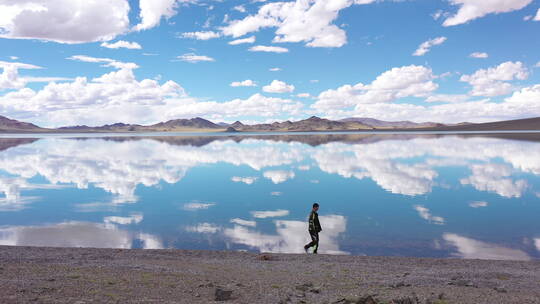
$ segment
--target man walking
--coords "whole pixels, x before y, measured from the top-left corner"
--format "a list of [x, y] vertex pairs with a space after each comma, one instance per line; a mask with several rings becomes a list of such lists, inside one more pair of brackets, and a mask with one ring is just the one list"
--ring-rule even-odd
[[312, 247], [314, 247], [314, 252], [312, 253], [317, 254], [318, 247], [319, 243], [319, 234], [322, 230], [318, 217], [319, 204], [318, 203], [314, 203], [309, 218], [309, 233], [311, 237], [312, 240], [313, 241], [303, 247], [307, 254], [308, 253], [308, 249]]

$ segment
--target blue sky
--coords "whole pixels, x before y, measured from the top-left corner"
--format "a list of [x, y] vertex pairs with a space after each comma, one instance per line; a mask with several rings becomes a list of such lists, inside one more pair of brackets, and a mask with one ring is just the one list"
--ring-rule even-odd
[[313, 115], [334, 119], [356, 116], [395, 120], [454, 122], [467, 121], [487, 121], [540, 116], [540, 79], [538, 75], [540, 40], [536, 39], [540, 28], [540, 3], [533, 0], [411, 0], [407, 1], [373, 0], [220, 1], [212, 0], [128, 0], [97, 1], [69, 0], [0, 0], [0, 115], [48, 126], [81, 124], [94, 125], [117, 122], [149, 124], [170, 119], [200, 116], [215, 121], [232, 121], [262, 122], [291, 119], [303, 119]]

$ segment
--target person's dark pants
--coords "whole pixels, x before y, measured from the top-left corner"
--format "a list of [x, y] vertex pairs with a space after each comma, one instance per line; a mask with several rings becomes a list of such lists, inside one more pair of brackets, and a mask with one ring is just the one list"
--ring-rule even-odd
[[319, 242], [319, 236], [318, 232], [309, 230], [309, 233], [311, 237], [312, 240], [313, 241], [306, 245], [305, 244], [305, 249], [310, 249], [308, 248], [314, 247], [314, 249], [313, 253], [317, 253]]

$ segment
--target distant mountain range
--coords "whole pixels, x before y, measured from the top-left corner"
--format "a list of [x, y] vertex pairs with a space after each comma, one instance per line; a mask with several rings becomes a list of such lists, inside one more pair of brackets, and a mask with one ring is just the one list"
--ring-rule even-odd
[[298, 132], [321, 131], [367, 131], [371, 130], [384, 131], [473, 131], [540, 130], [540, 117], [534, 118], [486, 123], [474, 123], [444, 124], [433, 122], [416, 123], [408, 121], [389, 122], [370, 118], [350, 118], [339, 120], [330, 120], [313, 116], [307, 119], [298, 121], [289, 121], [250, 125], [237, 121], [231, 124], [223, 123], [217, 124], [205, 119], [198, 117], [190, 119], [176, 119], [147, 126], [135, 124], [118, 123], [94, 127], [85, 125], [62, 127], [55, 129], [42, 128], [33, 124], [19, 121], [0, 116], [0, 133], [69, 133], [108, 132], [112, 133], [135, 132], [224, 132]]

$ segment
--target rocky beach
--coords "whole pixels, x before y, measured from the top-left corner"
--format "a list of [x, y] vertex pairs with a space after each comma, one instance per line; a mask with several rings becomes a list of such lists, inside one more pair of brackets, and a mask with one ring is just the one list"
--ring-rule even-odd
[[254, 253], [225, 251], [154, 250], [26, 247], [0, 246], [0, 302], [5, 303], [204, 303], [222, 302], [231, 303], [394, 303], [398, 304], [421, 303], [540, 303], [540, 263], [536, 261], [508, 261], [348, 256]]

